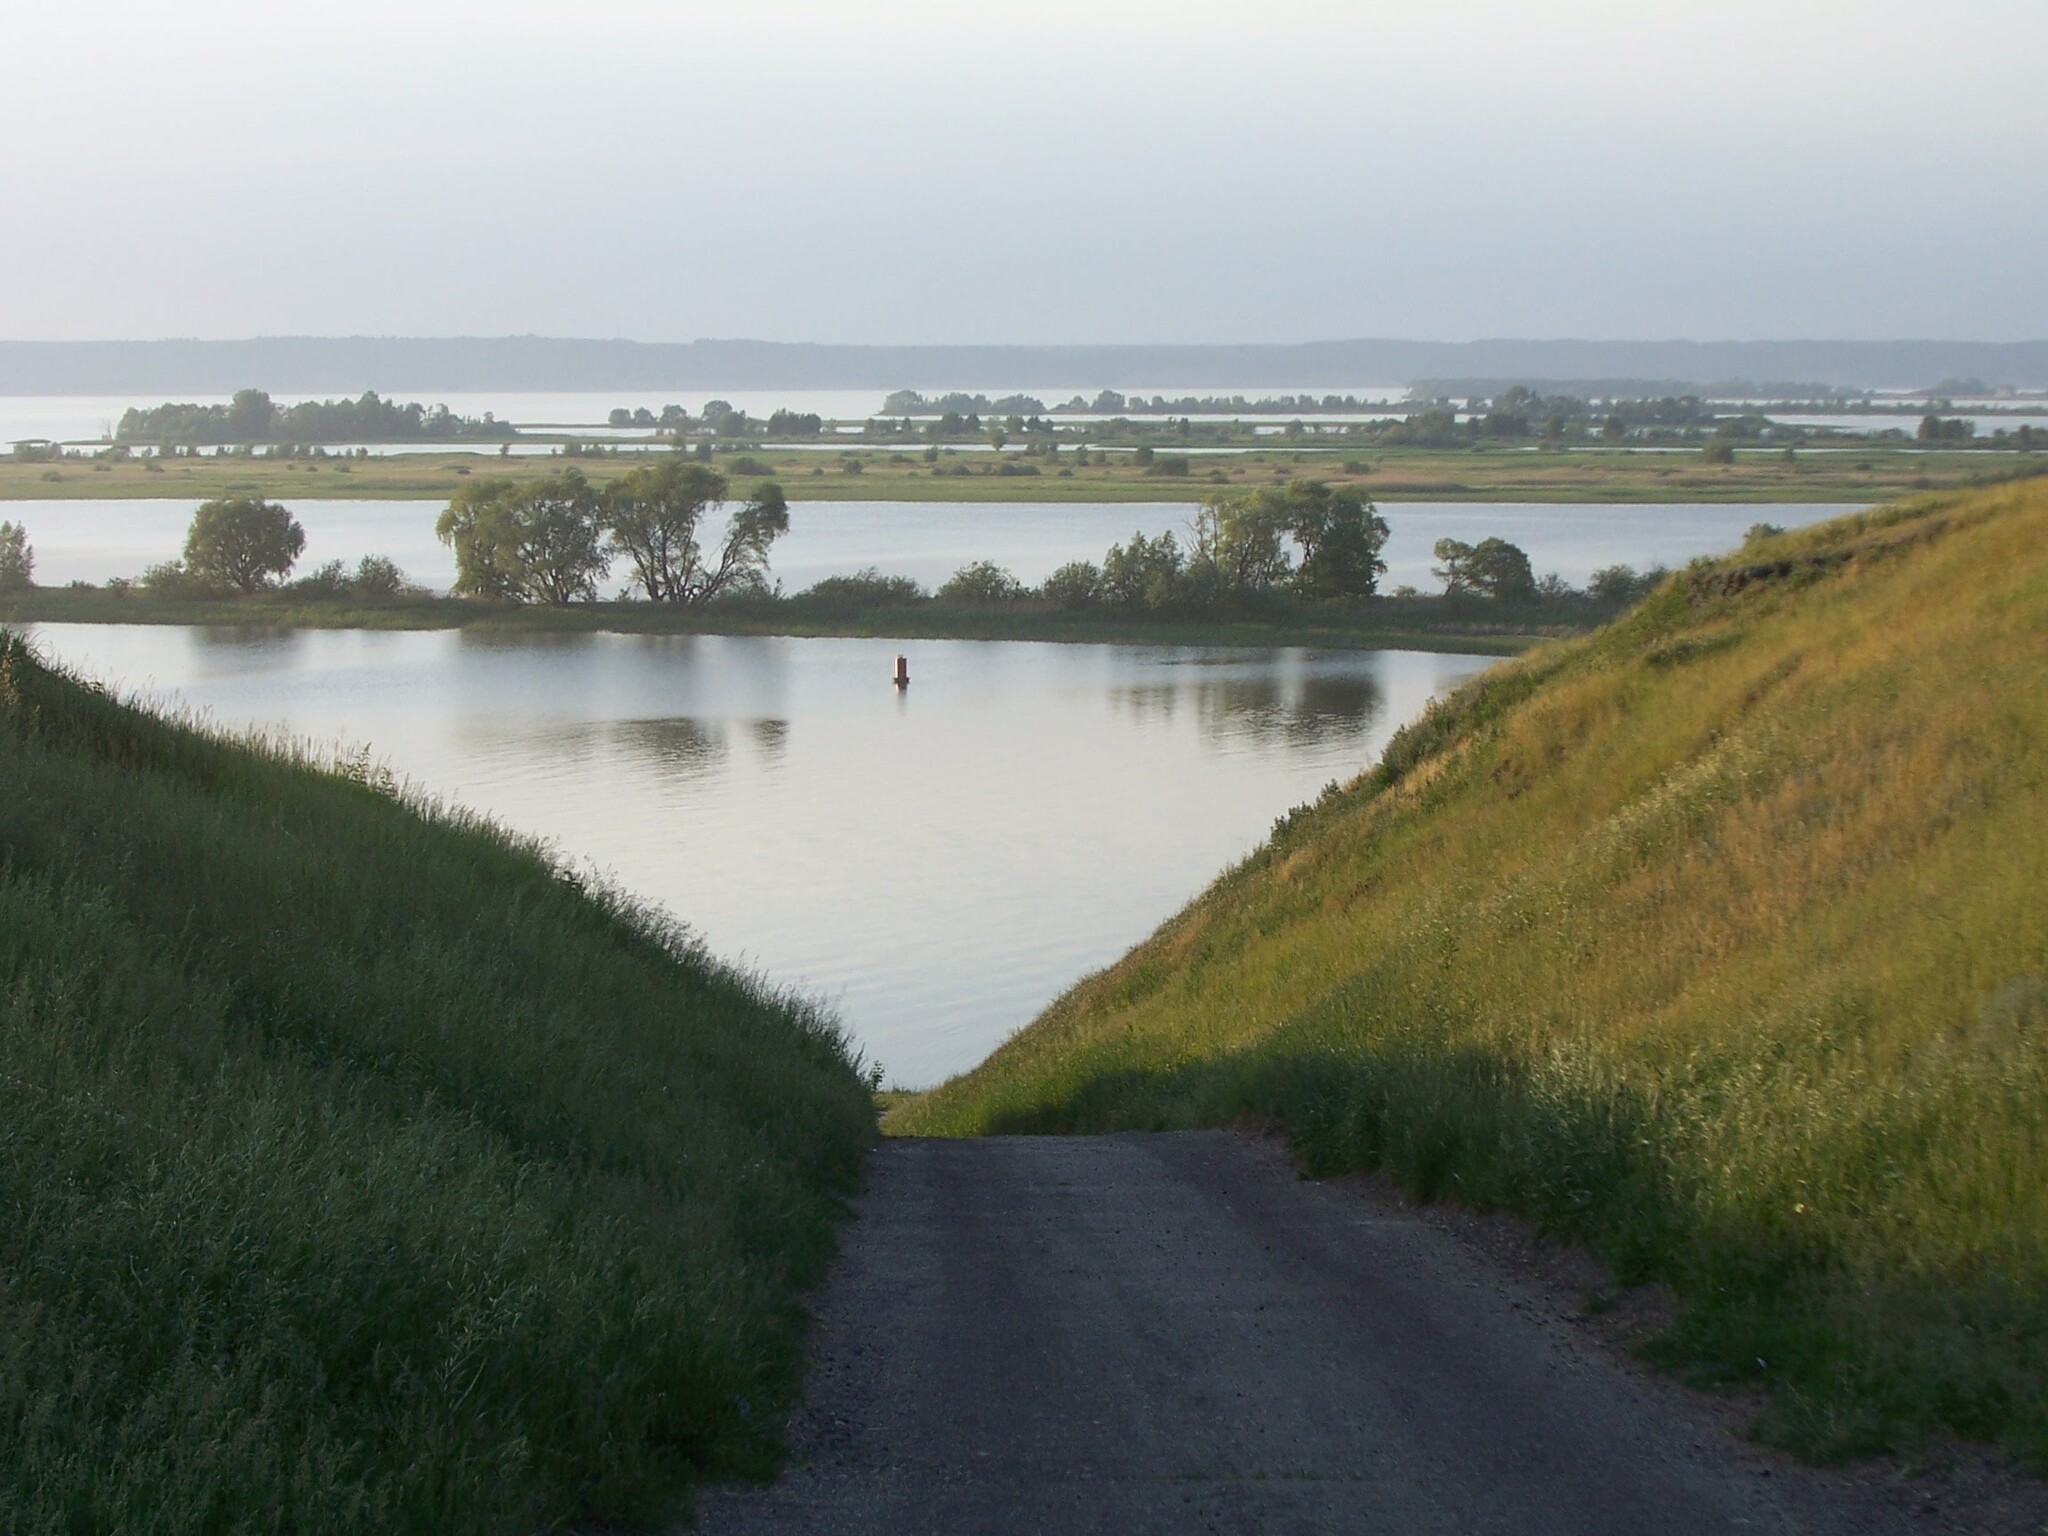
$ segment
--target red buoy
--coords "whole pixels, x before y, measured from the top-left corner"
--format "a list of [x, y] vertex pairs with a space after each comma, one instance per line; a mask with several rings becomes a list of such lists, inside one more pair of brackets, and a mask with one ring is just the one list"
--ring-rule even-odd
[[907, 663], [907, 657], [900, 655], [896, 658], [894, 684], [899, 690], [906, 689], [909, 681]]

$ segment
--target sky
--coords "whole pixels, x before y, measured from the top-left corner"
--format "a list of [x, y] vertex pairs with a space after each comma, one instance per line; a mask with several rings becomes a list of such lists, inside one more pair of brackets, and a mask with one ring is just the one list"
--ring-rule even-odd
[[2048, 5], [2039, 0], [1715, 0], [1708, 4], [1329, 0], [1000, 3], [630, 0], [297, 6], [73, 0], [11, 16], [0, 64], [0, 339], [296, 334], [742, 337], [821, 342], [1243, 342], [1385, 337], [2032, 339], [2048, 336]]

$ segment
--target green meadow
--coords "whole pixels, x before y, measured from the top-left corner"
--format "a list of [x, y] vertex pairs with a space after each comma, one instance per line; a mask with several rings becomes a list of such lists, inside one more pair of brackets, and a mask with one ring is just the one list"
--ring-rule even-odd
[[[1195, 502], [1219, 489], [1283, 482], [1306, 475], [1367, 494], [1377, 501], [1680, 502], [1872, 502], [1926, 490], [1962, 487], [2035, 471], [2041, 454], [1983, 449], [1922, 449], [1889, 445], [1836, 449], [1735, 449], [1730, 463], [1709, 463], [1699, 449], [1529, 448], [1504, 443], [1452, 448], [1264, 449], [1243, 454], [1166, 456], [1145, 467], [1129, 452], [1090, 451], [1088, 463], [977, 451], [943, 452], [934, 463], [919, 448], [855, 444], [841, 454], [753, 445], [711, 461], [738, 483], [754, 475], [779, 479], [793, 501], [834, 500], [998, 502]], [[274, 499], [446, 499], [471, 478], [516, 477], [571, 463], [599, 483], [623, 474], [667, 449], [535, 459], [453, 449], [352, 458], [217, 457], [64, 461], [58, 465], [0, 460], [0, 499], [209, 498], [242, 492]]]

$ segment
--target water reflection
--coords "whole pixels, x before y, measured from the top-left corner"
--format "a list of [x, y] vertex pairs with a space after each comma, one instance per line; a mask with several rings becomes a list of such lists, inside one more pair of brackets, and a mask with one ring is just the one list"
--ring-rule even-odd
[[1183, 710], [1196, 720], [1207, 738], [1221, 744], [1244, 742], [1264, 746], [1320, 746], [1362, 736], [1372, 731], [1386, 709], [1386, 695], [1376, 675], [1345, 661], [1286, 668], [1283, 656], [1265, 661], [1185, 669], [1186, 674], [1111, 686], [1106, 693], [1112, 706], [1134, 720], [1169, 723]]
[[787, 752], [789, 741], [789, 722], [781, 719], [756, 719], [749, 724], [757, 751], [764, 764], [771, 766], [779, 763]]
[[729, 752], [723, 726], [690, 718], [669, 718], [621, 721], [601, 729], [609, 742], [669, 775], [686, 780], [702, 778], [723, 768]]
[[[35, 641], [53, 658], [233, 726], [260, 725], [321, 743], [363, 743], [404, 780], [604, 870], [634, 894], [683, 918], [715, 952], [827, 999], [900, 1083], [917, 1085], [972, 1064], [1080, 976], [1111, 961], [1258, 842], [1277, 814], [1367, 766], [1395, 726], [1487, 660], [1443, 655], [757, 637], [201, 631], [162, 626], [34, 626]], [[911, 688], [890, 683], [897, 653], [910, 655]]]

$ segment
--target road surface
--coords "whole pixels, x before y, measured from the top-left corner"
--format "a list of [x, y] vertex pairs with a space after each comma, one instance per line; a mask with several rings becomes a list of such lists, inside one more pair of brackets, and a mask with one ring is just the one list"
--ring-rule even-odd
[[1691, 1533], [1958, 1529], [1919, 1496], [1806, 1470], [1737, 1440], [1672, 1384], [1646, 1376], [1589, 1334], [1569, 1303], [1524, 1283], [1440, 1226], [1351, 1190], [1298, 1180], [1272, 1150], [1227, 1132], [884, 1142], [821, 1309], [806, 1408], [794, 1427], [792, 1467], [773, 1488], [718, 1491], [700, 1502], [700, 1529], [710, 1536], [972, 1536], [1150, 1536], [1154, 1533]]

